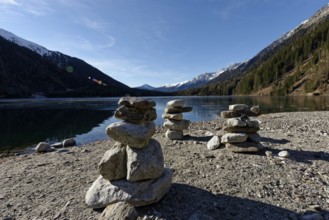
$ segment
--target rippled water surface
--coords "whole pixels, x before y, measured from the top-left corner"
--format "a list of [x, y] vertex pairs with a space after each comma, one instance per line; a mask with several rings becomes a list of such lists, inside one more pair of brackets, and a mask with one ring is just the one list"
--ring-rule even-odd
[[[120, 98], [93, 98], [71, 99], [22, 99], [0, 100], [0, 151], [17, 150], [35, 146], [38, 142], [45, 141], [52, 143], [71, 137], [75, 138], [79, 145], [106, 139], [105, 129], [109, 124], [119, 120], [113, 117], [114, 112], [118, 107], [117, 103]], [[188, 113], [184, 113], [184, 118], [194, 121], [199, 121], [212, 120], [218, 118], [221, 111], [227, 110], [229, 105], [240, 103], [246, 104], [250, 106], [259, 105], [264, 113], [302, 111], [316, 111], [329, 110], [329, 97], [320, 96], [316, 97], [236, 97], [226, 96], [228, 97], [148, 97], [157, 102], [156, 108], [158, 117], [155, 123], [160, 126], [163, 123], [162, 114], [167, 102], [174, 99], [184, 99], [187, 106], [193, 106], [193, 111]]]

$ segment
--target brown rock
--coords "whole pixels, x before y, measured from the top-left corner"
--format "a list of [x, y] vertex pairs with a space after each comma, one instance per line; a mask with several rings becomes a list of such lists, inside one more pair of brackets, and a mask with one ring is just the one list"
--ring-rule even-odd
[[152, 108], [156, 106], [156, 104], [153, 100], [149, 99], [142, 98], [136, 97], [132, 97], [126, 96], [128, 97], [123, 97], [119, 100], [118, 104], [120, 105], [124, 105], [130, 107], [132, 107], [140, 109], [148, 109]]
[[115, 112], [115, 117], [119, 119], [121, 119], [125, 121], [135, 123], [139, 123], [147, 121], [152, 121], [156, 119], [157, 117], [156, 109], [154, 108], [144, 109], [140, 109], [132, 107], [124, 106], [120, 106]]
[[192, 111], [193, 108], [191, 107], [187, 107], [187, 106], [185, 107], [177, 107], [165, 108], [164, 112], [167, 113], [179, 113], [188, 112]]
[[135, 220], [138, 218], [138, 214], [135, 208], [135, 207], [128, 203], [124, 202], [117, 202], [106, 207], [98, 219], [99, 220]]

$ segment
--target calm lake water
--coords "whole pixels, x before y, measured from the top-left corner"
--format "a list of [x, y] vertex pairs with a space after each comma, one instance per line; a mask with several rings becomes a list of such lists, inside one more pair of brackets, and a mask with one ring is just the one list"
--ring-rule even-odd
[[[110, 124], [118, 120], [113, 117], [114, 112], [118, 107], [117, 103], [120, 98], [93, 98], [71, 99], [68, 98], [64, 99], [22, 99], [0, 100], [0, 152], [17, 151], [33, 147], [39, 142], [44, 141], [52, 143], [57, 142], [70, 137], [74, 137], [79, 145], [90, 143], [99, 140], [103, 140], [108, 138], [105, 133], [105, 128]], [[264, 113], [300, 111], [316, 111], [329, 110], [329, 97], [318, 96], [314, 97], [309, 96], [295, 97], [238, 97], [227, 96], [223, 97], [148, 97], [154, 100], [157, 104], [156, 108], [158, 117], [155, 123], [160, 126], [163, 123], [162, 114], [167, 102], [174, 99], [184, 99], [187, 106], [193, 106], [193, 111], [188, 113], [184, 113], [184, 118], [193, 121], [201, 121], [212, 120], [218, 118], [221, 111], [227, 110], [229, 105], [233, 104], [242, 103], [250, 106], [259, 105]]]

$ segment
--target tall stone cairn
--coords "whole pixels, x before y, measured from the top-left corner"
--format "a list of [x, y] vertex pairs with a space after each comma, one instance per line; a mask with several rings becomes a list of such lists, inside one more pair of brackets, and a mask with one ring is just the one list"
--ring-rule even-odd
[[119, 100], [120, 107], [115, 111], [115, 117], [124, 121], [112, 123], [106, 129], [107, 135], [117, 142], [105, 153], [98, 166], [100, 175], [94, 182], [87, 192], [85, 197], [85, 201], [88, 206], [92, 208], [103, 208], [114, 203], [123, 202], [130, 204], [135, 207], [149, 205], [158, 201], [169, 191], [172, 181], [172, 171], [168, 168], [164, 168], [164, 156], [159, 142], [152, 138], [155, 132], [155, 125], [153, 121], [157, 118], [155, 107], [156, 103], [152, 100], [133, 97], [124, 97]]
[[192, 107], [185, 106], [184, 100], [173, 100], [168, 102], [166, 107], [162, 116], [165, 120], [163, 124], [163, 127], [168, 129], [165, 134], [166, 138], [172, 140], [179, 140], [183, 139], [184, 135], [183, 134], [183, 130], [187, 129], [190, 125], [190, 121], [188, 120], [183, 119], [183, 114], [181, 113], [192, 111]]
[[260, 136], [257, 132], [260, 126], [260, 121], [255, 119], [251, 119], [250, 117], [255, 117], [260, 115], [261, 113], [259, 106], [255, 106], [249, 109], [247, 105], [242, 104], [229, 105], [229, 111], [225, 111], [221, 112], [221, 118], [228, 118], [222, 129], [221, 143], [225, 144], [225, 148], [233, 152], [240, 153], [257, 152], [263, 148], [260, 142]]

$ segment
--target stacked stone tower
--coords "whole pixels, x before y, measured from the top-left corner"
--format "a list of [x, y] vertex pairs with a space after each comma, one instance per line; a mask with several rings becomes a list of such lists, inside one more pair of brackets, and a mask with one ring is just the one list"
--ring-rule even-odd
[[167, 139], [174, 140], [179, 140], [183, 139], [183, 130], [188, 128], [190, 124], [190, 121], [188, 120], [183, 119], [183, 112], [188, 112], [192, 111], [192, 107], [185, 106], [184, 100], [173, 100], [168, 102], [166, 108], [165, 107], [165, 112], [162, 116], [165, 120], [163, 126], [164, 127], [168, 129], [165, 134]]
[[257, 132], [259, 129], [260, 123], [257, 119], [252, 119], [249, 117], [255, 117], [261, 115], [260, 109], [257, 105], [249, 109], [247, 105], [242, 104], [238, 104], [229, 106], [229, 111], [225, 111], [221, 112], [221, 118], [228, 118], [222, 129], [221, 143], [226, 145], [224, 146], [233, 152], [256, 152], [262, 149], [262, 145], [260, 143], [260, 136]]
[[153, 121], [157, 118], [155, 107], [156, 103], [151, 100], [132, 97], [124, 97], [119, 100], [120, 107], [115, 111], [115, 117], [124, 120], [109, 125], [106, 129], [107, 135], [117, 142], [104, 154], [99, 164], [99, 171], [100, 175], [94, 182], [87, 192], [85, 199], [86, 204], [93, 208], [102, 208], [118, 202], [126, 202], [136, 207], [148, 205], [156, 202], [162, 198], [169, 190], [172, 182], [172, 172], [169, 168], [164, 168], [164, 159], [161, 146], [157, 140], [151, 138], [155, 132], [155, 125]]

